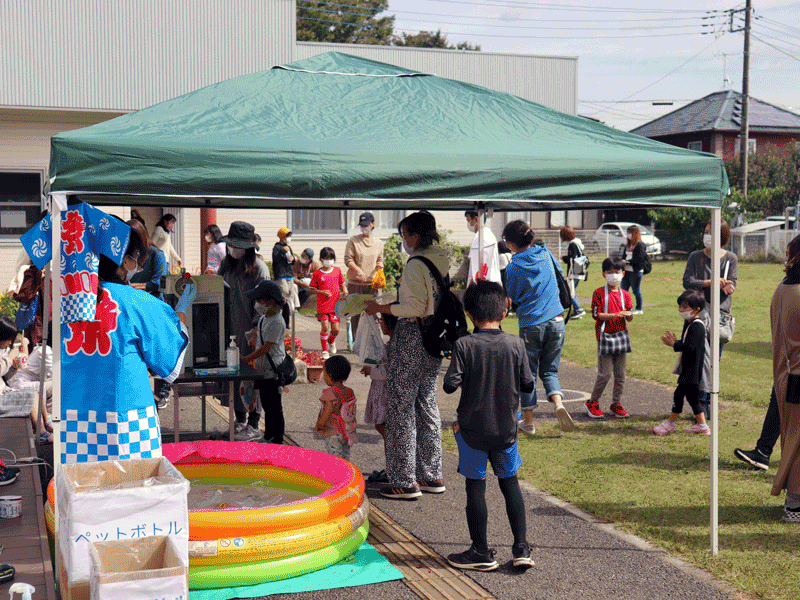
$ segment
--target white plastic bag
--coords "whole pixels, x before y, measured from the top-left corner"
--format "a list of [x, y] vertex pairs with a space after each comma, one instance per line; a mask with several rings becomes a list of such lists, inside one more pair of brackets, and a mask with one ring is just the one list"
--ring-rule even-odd
[[384, 343], [380, 328], [374, 317], [363, 314], [360, 319], [358, 324], [356, 336], [353, 346], [353, 350], [357, 353], [362, 363], [373, 365], [378, 363], [384, 355]]

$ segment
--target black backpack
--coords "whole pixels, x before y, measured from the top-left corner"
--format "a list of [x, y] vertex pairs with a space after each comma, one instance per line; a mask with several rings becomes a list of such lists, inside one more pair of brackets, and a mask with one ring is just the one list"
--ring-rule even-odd
[[646, 252], [644, 256], [643, 267], [643, 274], [645, 275], [649, 274], [652, 270], [652, 264], [649, 256]]
[[421, 256], [413, 256], [409, 260], [419, 259], [427, 266], [438, 285], [441, 292], [441, 298], [432, 318], [426, 323], [420, 319], [419, 324], [425, 350], [434, 358], [450, 358], [456, 340], [468, 334], [466, 318], [462, 303], [452, 291], [449, 274], [443, 279], [435, 265], [428, 258]]
[[568, 283], [563, 275], [559, 266], [550, 252], [548, 251], [550, 258], [559, 293], [559, 301], [565, 311], [564, 321], [567, 322], [571, 316], [572, 300], [572, 296], [570, 292]]

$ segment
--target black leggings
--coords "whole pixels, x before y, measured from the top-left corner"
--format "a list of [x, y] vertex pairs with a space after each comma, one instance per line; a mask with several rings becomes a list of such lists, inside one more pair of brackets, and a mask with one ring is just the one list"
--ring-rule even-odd
[[[485, 479], [477, 480], [466, 478], [466, 493], [467, 497], [466, 516], [471, 539], [476, 550], [484, 554], [488, 552], [487, 535], [488, 511], [485, 498], [486, 484]], [[526, 520], [524, 502], [516, 475], [508, 478], [498, 478], [499, 487], [505, 499], [507, 515], [514, 539], [514, 544], [526, 542]]]
[[679, 415], [683, 409], [684, 397], [689, 404], [694, 415], [696, 415], [704, 412], [699, 399], [701, 393], [697, 384], [691, 384], [679, 383], [674, 392], [672, 412]]
[[260, 399], [264, 414], [264, 433], [266, 442], [270, 443], [281, 444], [283, 443], [285, 424], [284, 416], [282, 410], [282, 398], [279, 389], [279, 383], [277, 379], [263, 379], [254, 381], [254, 388], [260, 392]]

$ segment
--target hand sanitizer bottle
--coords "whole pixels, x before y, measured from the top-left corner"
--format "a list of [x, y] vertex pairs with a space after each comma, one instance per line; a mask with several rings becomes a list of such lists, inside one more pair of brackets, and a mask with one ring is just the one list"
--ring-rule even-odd
[[235, 336], [231, 335], [229, 340], [231, 340], [226, 352], [226, 360], [228, 368], [239, 369], [239, 350], [235, 343]]
[[9, 594], [11, 599], [13, 600], [15, 593], [21, 594], [23, 600], [32, 600], [32, 595], [35, 591], [35, 587], [29, 584], [25, 583], [13, 583], [9, 589]]

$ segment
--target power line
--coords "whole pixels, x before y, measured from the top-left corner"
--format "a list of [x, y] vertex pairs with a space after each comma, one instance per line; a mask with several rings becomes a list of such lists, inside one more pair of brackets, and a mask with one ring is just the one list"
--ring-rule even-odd
[[795, 56], [760, 38], [756, 34], [751, 34], [754, 38], [767, 45], [784, 54], [792, 59], [800, 61], [800, 57]]
[[[565, 19], [531, 18], [514, 18], [513, 21], [538, 22], [596, 23], [600, 22], [625, 23], [654, 22], [671, 22], [685, 20], [699, 22], [713, 18], [727, 18], [726, 15], [715, 15], [710, 17], [705, 16], [649, 18], [645, 17], [634, 19], [620, 19], [616, 18], [602, 19], [598, 18], [586, 19], [577, 19], [573, 18]], [[486, 20], [487, 16], [481, 15], [477, 16], [467, 15], [454, 15], [450, 13], [434, 13], [393, 9], [387, 9], [385, 12], [441, 17], [457, 17], [461, 19], [477, 19]], [[298, 2], [315, 3], [315, 7], [299, 7], [304, 9], [338, 13], [341, 11], [321, 9], [319, 5], [358, 9], [363, 7], [358, 5], [337, 3], [320, 0], [297, 0]], [[367, 13], [339, 13], [342, 14], [357, 14], [361, 16], [374, 16]]]
[[589, 102], [599, 104], [610, 104], [633, 103], [641, 103], [664, 102], [671, 102], [675, 103], [684, 102], [690, 102], [695, 100], [695, 98], [689, 99], [667, 99], [661, 98], [659, 99], [637, 100], [583, 100], [579, 99], [579, 102]]
[[[703, 32], [652, 34], [613, 36], [599, 36], [595, 35], [589, 36], [544, 36], [527, 34], [525, 35], [509, 35], [488, 33], [466, 32], [444, 31], [445, 35], [460, 36], [493, 37], [498, 38], [535, 39], [563, 39], [578, 40], [601, 39], [623, 39], [640, 38], [690, 36], [703, 35]], [[344, 23], [340, 21], [307, 17], [298, 15], [296, 19], [308, 21], [327, 23], [342, 25], [354, 25], [351, 23]], [[371, 29], [386, 29], [386, 27], [366, 24], [358, 24], [356, 26]]]
[[702, 14], [725, 13], [728, 11], [722, 10], [680, 9], [648, 9], [624, 7], [609, 7], [605, 6], [601, 7], [581, 5], [558, 5], [533, 2], [477, 2], [466, 0], [428, 0], [432, 2], [439, 2], [455, 4], [464, 4], [474, 6], [496, 6], [508, 8], [533, 8], [543, 10], [554, 10], [558, 11], [573, 10], [584, 10], [594, 12], [614, 12], [656, 14], [666, 14], [685, 13]]
[[779, 42], [786, 45], [793, 46], [800, 49], [800, 44], [793, 43], [788, 41], [784, 38], [780, 37], [776, 37], [775, 35], [770, 34], [763, 31], [759, 31], [760, 34], [774, 41]]

